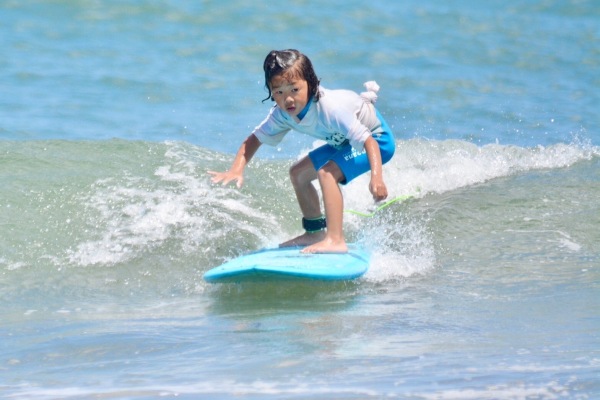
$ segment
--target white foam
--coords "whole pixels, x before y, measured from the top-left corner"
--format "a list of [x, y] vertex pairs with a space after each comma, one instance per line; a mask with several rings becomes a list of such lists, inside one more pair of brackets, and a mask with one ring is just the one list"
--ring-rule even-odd
[[427, 193], [442, 193], [497, 178], [509, 176], [521, 172], [542, 169], [562, 168], [592, 157], [600, 155], [600, 150], [595, 147], [576, 144], [558, 144], [547, 147], [540, 146], [532, 148], [491, 144], [480, 147], [465, 141], [450, 140], [444, 141], [427, 141], [420, 138], [404, 142], [398, 142], [397, 153], [383, 173], [388, 176], [387, 180], [394, 183], [394, 188], [401, 194], [413, 194], [415, 188], [420, 188], [423, 195]]
[[364, 278], [370, 281], [377, 282], [405, 278], [417, 274], [425, 274], [432, 270], [436, 264], [435, 252], [432, 241], [426, 230], [426, 223], [420, 216], [415, 219], [399, 218], [393, 216], [388, 219], [372, 219], [362, 229], [364, 238], [360, 239], [371, 252], [371, 266]]
[[[396, 154], [389, 163], [384, 165], [383, 174], [389, 194], [388, 199], [408, 195], [419, 198], [431, 193], [439, 194], [481, 183], [491, 180], [533, 170], [563, 168], [578, 162], [600, 156], [600, 148], [592, 146], [588, 143], [558, 144], [546, 147], [540, 146], [529, 148], [507, 145], [493, 144], [478, 146], [469, 142], [457, 140], [440, 141], [421, 139], [414, 139], [406, 141], [397, 141]], [[376, 207], [368, 190], [370, 175], [365, 173], [343, 188], [345, 208], [362, 211], [371, 211]]]
[[[92, 238], [75, 244], [67, 253], [68, 262], [79, 266], [100, 265], [112, 265], [129, 260], [174, 238], [183, 251], [197, 251], [198, 243], [210, 243], [214, 239], [222, 238], [230, 231], [242, 231], [257, 237], [262, 243], [271, 240], [263, 232], [277, 232], [278, 227], [273, 217], [245, 204], [249, 199], [236, 189], [211, 186], [205, 176], [199, 177], [195, 171], [195, 164], [179, 153], [183, 149], [174, 145], [165, 154], [165, 164], [155, 168], [154, 178], [146, 178], [127, 175], [97, 181], [89, 195], [82, 197], [81, 202], [86, 206]], [[256, 220], [261, 223], [250, 224], [239, 221]], [[221, 226], [220, 230], [211, 228], [215, 224]]]
[[[154, 169], [154, 176], [135, 176], [128, 174], [99, 180], [92, 186], [91, 191], [80, 199], [85, 206], [87, 229], [82, 229], [82, 238], [66, 251], [65, 257], [56, 257], [55, 261], [59, 266], [66, 262], [77, 265], [111, 265], [132, 259], [169, 241], [177, 241], [184, 251], [194, 251], [194, 248], [211, 246], [212, 241], [225, 237], [230, 232], [244, 232], [265, 244], [276, 241], [283, 236], [277, 216], [254, 205], [251, 196], [234, 188], [215, 187], [209, 183], [204, 171], [197, 172], [199, 158], [214, 157], [214, 153], [205, 154], [200, 147], [168, 144], [162, 163]], [[464, 141], [428, 141], [421, 138], [407, 141], [398, 141], [396, 156], [384, 168], [384, 177], [391, 198], [408, 194], [418, 198], [430, 193], [441, 193], [524, 171], [543, 168], [560, 168], [599, 154], [598, 149], [590, 145], [562, 144], [547, 147], [525, 148], [494, 144], [480, 147]], [[410, 254], [398, 253], [392, 242], [378, 248], [372, 278], [407, 276], [429, 270], [435, 263], [435, 257], [423, 231], [403, 231], [400, 236], [421, 244]], [[374, 208], [373, 200], [368, 190], [369, 174], [365, 174], [343, 188], [345, 208], [368, 212]], [[559, 245], [570, 251], [578, 251], [580, 245], [563, 236]], [[346, 216], [346, 223], [356, 225], [357, 218]], [[377, 231], [374, 226], [367, 234], [373, 237]], [[269, 185], [277, 186], [280, 182], [274, 179]], [[13, 269], [22, 267], [14, 264]]]
[[[389, 199], [399, 196], [410, 195], [417, 199], [431, 193], [442, 193], [531, 170], [561, 168], [600, 155], [599, 149], [588, 144], [558, 144], [547, 147], [526, 148], [493, 144], [480, 147], [468, 142], [456, 140], [430, 141], [423, 139], [415, 139], [407, 141], [398, 141], [396, 155], [384, 168], [384, 180], [388, 188]], [[435, 267], [435, 252], [424, 228], [426, 221], [401, 221], [397, 219], [390, 221], [380, 221], [365, 232], [374, 251], [372, 267], [366, 277], [375, 281], [404, 277], [426, 272]], [[376, 207], [368, 189], [370, 174], [365, 174], [343, 188], [345, 208], [371, 213]], [[558, 240], [559, 245], [568, 251], [577, 252], [582, 247], [563, 232]], [[356, 227], [364, 225], [369, 218], [345, 214], [345, 226]]]
[[276, 382], [261, 380], [245, 383], [232, 380], [224, 380], [216, 382], [199, 382], [187, 385], [146, 386], [121, 388], [117, 387], [112, 388], [68, 387], [57, 389], [50, 388], [24, 387], [16, 390], [15, 397], [43, 399], [92, 397], [110, 398], [117, 397], [174, 397], [182, 395], [187, 396], [197, 395], [195, 396], [226, 395], [231, 397], [244, 396], [273, 396], [292, 395], [309, 396], [324, 395], [337, 396], [346, 394], [356, 396], [372, 397], [380, 394], [375, 390], [366, 388], [332, 385], [327, 383], [313, 384], [294, 381], [288, 382]]
[[21, 261], [18, 261], [14, 262], [3, 257], [0, 257], [0, 267], [3, 265], [5, 269], [9, 271], [16, 270], [29, 266], [30, 265], [25, 262]]

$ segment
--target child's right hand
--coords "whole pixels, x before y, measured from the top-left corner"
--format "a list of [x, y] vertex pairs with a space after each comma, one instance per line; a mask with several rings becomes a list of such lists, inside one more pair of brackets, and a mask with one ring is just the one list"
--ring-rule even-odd
[[212, 176], [211, 181], [216, 184], [220, 183], [225, 186], [231, 182], [236, 181], [237, 188], [241, 188], [243, 184], [243, 176], [244, 175], [230, 171], [223, 172], [209, 171], [207, 172]]
[[207, 171], [212, 177], [212, 183], [222, 183], [222, 185], [226, 185], [235, 180], [237, 188], [241, 188], [244, 182], [243, 173], [246, 166], [261, 145], [261, 143], [255, 135], [251, 134], [241, 145], [229, 170], [224, 172]]

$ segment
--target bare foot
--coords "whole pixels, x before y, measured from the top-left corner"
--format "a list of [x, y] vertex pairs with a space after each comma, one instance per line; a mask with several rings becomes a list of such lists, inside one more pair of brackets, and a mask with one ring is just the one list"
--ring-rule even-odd
[[321, 241], [307, 247], [302, 250], [302, 253], [348, 253], [348, 248], [344, 240], [339, 241], [335, 241], [331, 239], [326, 237]]
[[295, 238], [280, 244], [279, 247], [307, 246], [312, 245], [318, 242], [324, 240], [326, 233], [325, 231], [319, 231], [317, 232], [309, 233], [305, 232], [305, 233]]

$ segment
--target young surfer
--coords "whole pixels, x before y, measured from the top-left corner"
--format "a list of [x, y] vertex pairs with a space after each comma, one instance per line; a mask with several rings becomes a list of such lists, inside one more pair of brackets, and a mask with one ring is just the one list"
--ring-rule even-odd
[[[346, 184], [363, 173], [371, 171], [369, 189], [376, 201], [384, 200], [389, 194], [383, 179], [382, 165], [392, 158], [395, 148], [395, 140], [388, 125], [374, 106], [379, 88], [375, 82], [364, 83], [367, 91], [360, 94], [347, 90], [329, 90], [321, 87], [309, 58], [295, 49], [269, 52], [264, 62], [265, 86], [268, 92], [267, 98], [276, 102], [267, 117], [260, 123], [241, 145], [229, 170], [225, 172], [209, 171], [213, 183], [227, 184], [235, 181], [238, 187], [242, 186], [244, 169], [262, 144], [277, 145], [291, 129], [326, 141], [324, 145], [312, 151], [290, 168], [290, 176], [303, 217], [302, 222], [305, 233], [279, 245], [283, 247], [292, 246], [307, 246], [301, 251], [309, 253], [348, 252], [343, 231], [343, 198], [339, 184]], [[313, 180], [318, 180], [321, 188], [325, 213], [323, 217], [318, 193], [313, 184]]]

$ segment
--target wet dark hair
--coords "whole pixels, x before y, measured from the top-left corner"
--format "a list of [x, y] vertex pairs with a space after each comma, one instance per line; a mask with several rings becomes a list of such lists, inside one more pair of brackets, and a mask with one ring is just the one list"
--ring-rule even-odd
[[268, 96], [262, 101], [273, 100], [270, 84], [272, 77], [279, 75], [285, 75], [290, 78], [296, 77], [301, 78], [307, 81], [309, 98], [312, 97], [314, 102], [319, 100], [319, 85], [320, 81], [317, 77], [311, 62], [309, 58], [297, 50], [293, 49], [285, 50], [272, 50], [267, 56], [264, 61], [263, 67], [265, 75], [265, 87], [268, 92]]

